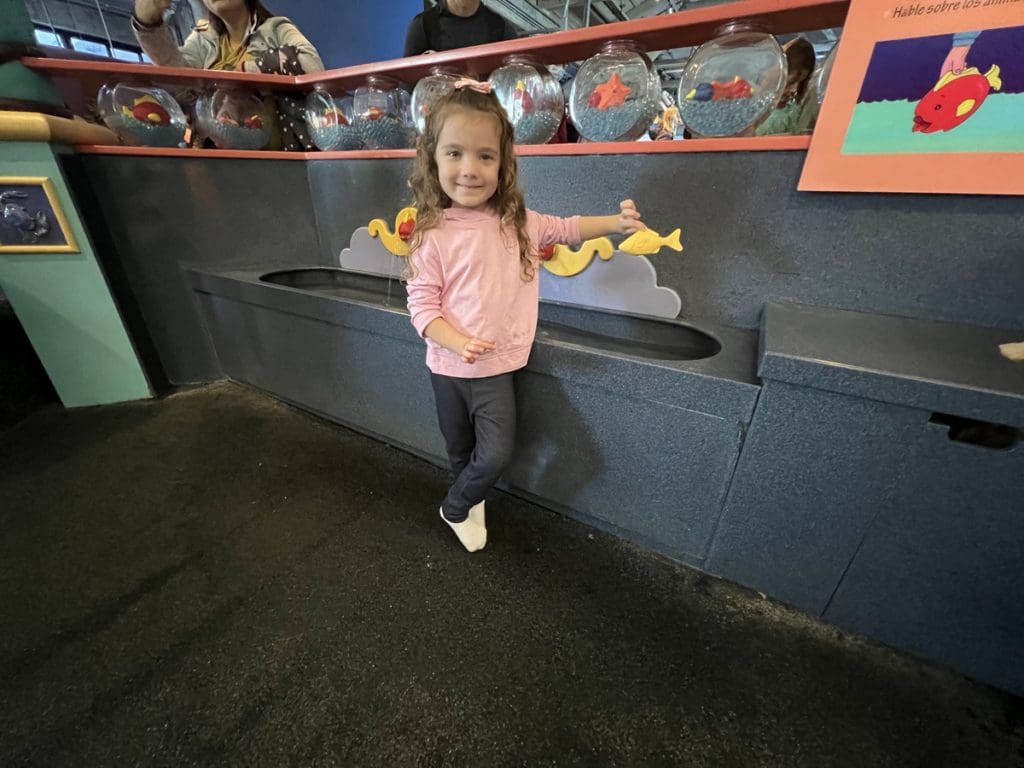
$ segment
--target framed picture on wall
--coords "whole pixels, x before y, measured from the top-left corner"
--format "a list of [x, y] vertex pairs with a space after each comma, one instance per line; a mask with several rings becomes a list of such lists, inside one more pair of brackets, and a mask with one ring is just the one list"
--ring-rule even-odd
[[79, 249], [66, 217], [57, 198], [52, 182], [46, 177], [0, 177], [0, 253], [78, 253]]
[[799, 186], [800, 190], [1024, 195], [1024, 18], [1020, 0], [858, 0], [851, 5]]

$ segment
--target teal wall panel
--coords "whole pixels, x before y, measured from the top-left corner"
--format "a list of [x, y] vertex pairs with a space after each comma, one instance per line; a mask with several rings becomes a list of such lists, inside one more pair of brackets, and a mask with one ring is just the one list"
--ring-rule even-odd
[[50, 178], [79, 249], [80, 253], [0, 253], [0, 287], [7, 296], [63, 403], [68, 407], [110, 403], [151, 397], [151, 390], [68, 191], [51, 147], [43, 143], [0, 142], [0, 176]]

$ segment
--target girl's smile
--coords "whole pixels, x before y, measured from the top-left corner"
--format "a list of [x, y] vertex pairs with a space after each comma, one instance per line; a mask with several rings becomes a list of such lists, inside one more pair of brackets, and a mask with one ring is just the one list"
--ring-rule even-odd
[[438, 136], [435, 158], [438, 170], [438, 177], [442, 190], [451, 199], [453, 207], [480, 209], [487, 208], [497, 189], [501, 161], [499, 124], [493, 115], [477, 112], [459, 111], [450, 115], [445, 121]]

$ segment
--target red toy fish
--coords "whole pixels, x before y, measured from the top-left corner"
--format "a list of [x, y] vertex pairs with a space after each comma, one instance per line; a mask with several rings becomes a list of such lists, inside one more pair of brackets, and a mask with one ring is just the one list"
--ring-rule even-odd
[[323, 125], [330, 126], [335, 125], [346, 126], [350, 123], [341, 110], [336, 107], [330, 107], [325, 112], [322, 119]]
[[710, 101], [717, 101], [725, 99], [737, 99], [748, 98], [753, 95], [754, 89], [747, 80], [736, 76], [732, 81], [722, 82], [718, 81], [704, 82], [699, 84], [684, 97], [689, 100], [705, 102]]
[[398, 228], [398, 237], [404, 242], [409, 242], [414, 234], [416, 224], [416, 220], [413, 218], [409, 218], [401, 223]]
[[132, 108], [122, 107], [122, 113], [130, 115], [139, 121], [156, 125], [168, 125], [171, 121], [170, 116], [166, 109], [157, 101], [153, 98], [149, 96], [144, 96], [134, 100]]
[[947, 72], [915, 107], [912, 132], [932, 133], [938, 131], [948, 131], [962, 124], [978, 110], [991, 90], [1001, 90], [1000, 68], [994, 64], [984, 76], [976, 67], [969, 68], [958, 74]]
[[515, 87], [513, 95], [513, 101], [521, 104], [523, 113], [529, 113], [534, 111], [534, 107], [533, 100], [523, 80], [518, 80]]

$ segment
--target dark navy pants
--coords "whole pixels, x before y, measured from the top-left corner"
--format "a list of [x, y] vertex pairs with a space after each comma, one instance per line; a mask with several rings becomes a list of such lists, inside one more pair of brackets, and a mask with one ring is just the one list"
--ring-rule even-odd
[[483, 378], [455, 378], [431, 373], [439, 424], [446, 443], [446, 449], [455, 480], [442, 504], [445, 517], [452, 522], [460, 522], [466, 518], [470, 508], [484, 499], [486, 493], [498, 479], [511, 460], [515, 434], [516, 410], [514, 383], [514, 374], [509, 373]]

